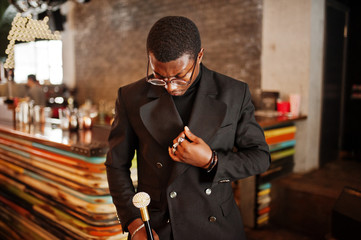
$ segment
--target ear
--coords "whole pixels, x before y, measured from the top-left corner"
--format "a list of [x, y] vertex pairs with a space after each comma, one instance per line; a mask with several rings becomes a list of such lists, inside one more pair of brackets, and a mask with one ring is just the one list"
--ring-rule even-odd
[[198, 57], [197, 58], [199, 63], [201, 63], [203, 58], [204, 48], [201, 48], [200, 52], [198, 53]]

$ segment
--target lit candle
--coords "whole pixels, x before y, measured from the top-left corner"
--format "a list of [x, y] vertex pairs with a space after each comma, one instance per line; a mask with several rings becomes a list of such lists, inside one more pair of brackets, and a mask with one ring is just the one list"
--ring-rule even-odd
[[83, 125], [84, 129], [90, 129], [92, 126], [92, 119], [90, 117], [86, 116], [84, 116], [83, 119]]

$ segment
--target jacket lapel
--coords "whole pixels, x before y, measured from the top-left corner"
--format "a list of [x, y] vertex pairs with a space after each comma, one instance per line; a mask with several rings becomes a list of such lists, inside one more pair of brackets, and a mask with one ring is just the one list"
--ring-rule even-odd
[[140, 115], [144, 125], [150, 133], [156, 140], [159, 144], [165, 148], [172, 145], [172, 141], [183, 129], [183, 124], [180, 116], [171, 97], [164, 88], [156, 86], [151, 86], [147, 96], [150, 98], [155, 99], [147, 103], [140, 108]]
[[221, 125], [224, 119], [227, 109], [227, 105], [223, 102], [214, 98], [217, 96], [218, 92], [215, 81], [213, 77], [213, 72], [212, 72], [202, 65], [202, 77], [198, 91], [196, 99], [194, 103], [190, 121], [188, 126], [192, 132], [197, 136], [201, 138], [208, 144], [210, 144], [209, 140], [210, 141]]

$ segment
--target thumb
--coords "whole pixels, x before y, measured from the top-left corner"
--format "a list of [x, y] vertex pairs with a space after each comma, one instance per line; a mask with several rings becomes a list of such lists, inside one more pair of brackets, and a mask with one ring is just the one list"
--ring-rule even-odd
[[198, 141], [198, 137], [192, 133], [188, 127], [186, 125], [184, 128], [184, 131], [186, 135], [192, 142], [196, 142]]

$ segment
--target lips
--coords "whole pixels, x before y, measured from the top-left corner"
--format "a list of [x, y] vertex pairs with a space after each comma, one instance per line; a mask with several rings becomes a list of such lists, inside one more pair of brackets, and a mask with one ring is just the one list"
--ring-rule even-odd
[[180, 96], [184, 94], [186, 92], [184, 91], [172, 91], [171, 90], [170, 95], [176, 96]]

